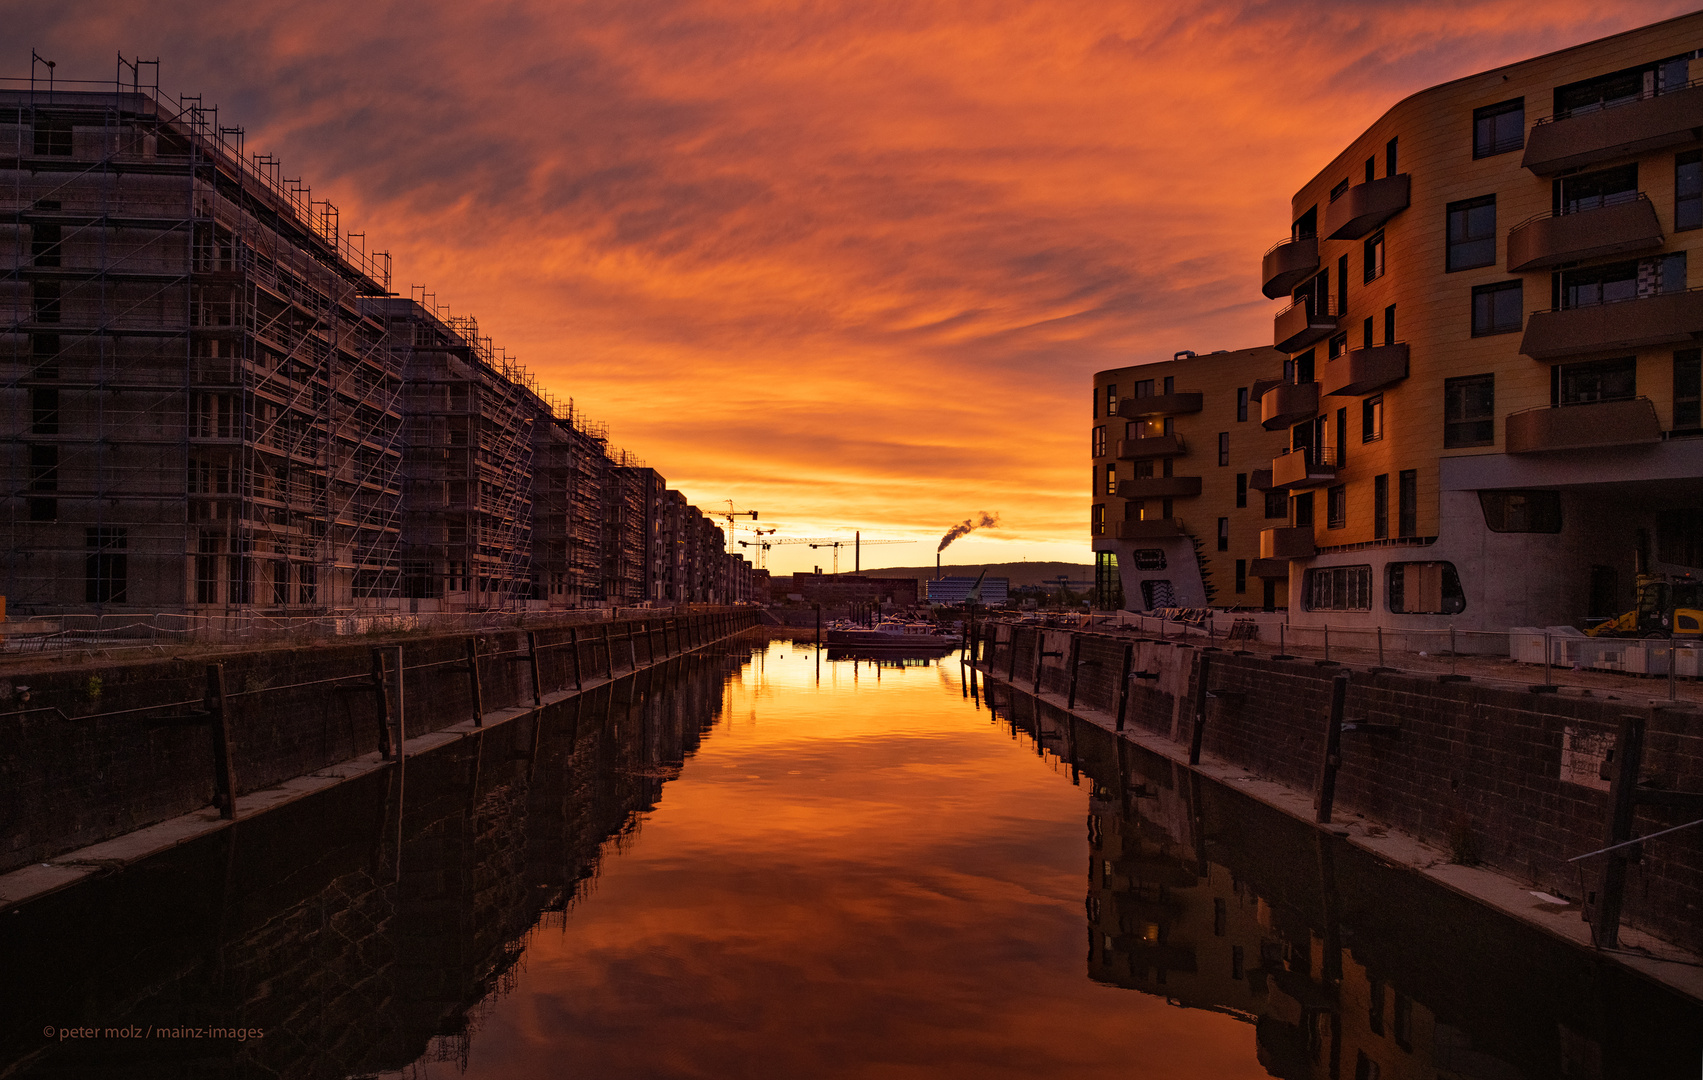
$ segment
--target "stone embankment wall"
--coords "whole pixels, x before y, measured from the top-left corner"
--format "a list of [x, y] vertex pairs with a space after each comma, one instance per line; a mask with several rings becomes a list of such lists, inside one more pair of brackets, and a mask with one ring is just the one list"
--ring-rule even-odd
[[[207, 704], [208, 661], [222, 664], [237, 794], [248, 794], [381, 749], [380, 704], [373, 677], [375, 642], [242, 652], [126, 665], [9, 673], [0, 684], [0, 873], [37, 862], [206, 807], [214, 801], [216, 728], [199, 715]], [[402, 646], [404, 733], [411, 738], [472, 720], [475, 685], [466, 665], [468, 643], [476, 643], [480, 700], [485, 713], [533, 704], [535, 694], [575, 689], [697, 648], [756, 625], [755, 609], [729, 609], [674, 617], [404, 638], [383, 643]], [[533, 687], [530, 635], [536, 646], [538, 685]]]
[[[1643, 782], [1664, 789], [1703, 793], [1703, 713], [1691, 708], [1664, 708], [1639, 700], [1539, 693], [1299, 660], [1280, 660], [1162, 640], [998, 624], [983, 629], [977, 650], [984, 670], [1023, 689], [1069, 695], [1074, 678], [1076, 704], [1115, 715], [1127, 681], [1126, 725], [1186, 746], [1192, 741], [1203, 660], [1209, 670], [1202, 748], [1207, 755], [1301, 790], [1316, 790], [1324, 757], [1333, 678], [1348, 674], [1345, 721], [1399, 726], [1399, 734], [1343, 733], [1334, 805], [1526, 880], [1543, 890], [1577, 899], [1594, 889], [1600, 858], [1579, 865], [1566, 860], [1604, 847], [1609, 825], [1609, 784], [1601, 775], [1627, 713], [1645, 718]], [[1647, 842], [1628, 873], [1623, 923], [1703, 952], [1703, 825]], [[1631, 835], [1644, 836], [1698, 817], [1682, 809], [1639, 806]]]

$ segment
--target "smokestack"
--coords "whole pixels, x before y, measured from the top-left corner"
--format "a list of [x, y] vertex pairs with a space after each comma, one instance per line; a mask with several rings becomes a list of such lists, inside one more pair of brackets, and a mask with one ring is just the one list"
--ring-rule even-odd
[[937, 575], [936, 580], [939, 580], [941, 576], [941, 555], [937, 551]]

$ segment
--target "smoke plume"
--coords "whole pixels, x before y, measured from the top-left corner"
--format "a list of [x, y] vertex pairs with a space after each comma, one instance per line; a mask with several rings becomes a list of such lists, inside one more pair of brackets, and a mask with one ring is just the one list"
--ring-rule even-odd
[[991, 514], [984, 512], [978, 518], [968, 518], [958, 524], [953, 525], [945, 534], [940, 541], [937, 552], [943, 551], [956, 540], [978, 528], [994, 527], [998, 525], [999, 518], [997, 513]]

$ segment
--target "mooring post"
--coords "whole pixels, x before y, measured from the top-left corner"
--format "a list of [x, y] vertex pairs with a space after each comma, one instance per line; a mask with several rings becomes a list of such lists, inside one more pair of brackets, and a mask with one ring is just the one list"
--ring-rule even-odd
[[1202, 652], [1199, 658], [1199, 667], [1194, 706], [1194, 718], [1190, 749], [1189, 762], [1191, 766], [1199, 766], [1207, 717], [1209, 694], [1208, 688], [1212, 653]]
[[580, 651], [580, 644], [577, 632], [577, 627], [570, 627], [570, 640], [569, 645], [573, 663], [573, 669], [576, 691], [584, 691]]
[[1272, 659], [1292, 659], [1287, 653], [1286, 642], [1286, 621], [1279, 624], [1280, 643], [1279, 648], [1279, 653], [1273, 656]]
[[1014, 684], [1017, 667], [1017, 651], [1016, 647], [1017, 627], [1014, 623], [1009, 625], [1010, 634], [1008, 651], [1009, 667], [1008, 682]]
[[815, 605], [815, 638], [817, 646], [822, 643], [822, 630], [821, 607], [820, 602]]
[[609, 625], [605, 623], [602, 629], [602, 639], [605, 647], [606, 667], [606, 678], [612, 682], [614, 676], [612, 642], [612, 638]]
[[468, 672], [472, 714], [472, 721], [475, 727], [481, 727], [483, 719], [482, 690], [477, 655], [478, 638], [470, 635], [465, 644], [466, 667]]
[[1452, 623], [1449, 628], [1449, 635], [1450, 657], [1451, 661], [1450, 670], [1451, 677], [1457, 673], [1458, 657], [1458, 651], [1456, 647], [1456, 641], [1455, 628]]
[[[1631, 713], [1623, 715], [1618, 739], [1610, 765], [1610, 812], [1604, 846], [1620, 844], [1631, 839], [1645, 732], [1645, 719], [1641, 716]], [[1618, 948], [1618, 930], [1623, 905], [1628, 847], [1605, 853], [1595, 898], [1595, 918], [1591, 920], [1594, 943], [1598, 949]], [[1591, 905], [1586, 904], [1586, 917], [1591, 916]]]
[[526, 634], [528, 649], [528, 659], [534, 706], [538, 707], [542, 705], [542, 690], [540, 674], [540, 669], [535, 632], [528, 630]]
[[1315, 801], [1315, 822], [1326, 825], [1331, 822], [1336, 775], [1340, 762], [1340, 744], [1345, 701], [1349, 678], [1347, 672], [1333, 678], [1330, 704], [1325, 733], [1325, 743]]
[[1384, 642], [1381, 624], [1377, 628], [1377, 638], [1378, 666], [1383, 667], [1385, 663]]
[[385, 667], [387, 649], [373, 646], [370, 653], [371, 665], [371, 679], [375, 696], [375, 705], [379, 727], [381, 755], [386, 761], [396, 757], [399, 749], [392, 742], [390, 697]]
[[236, 785], [231, 744], [230, 720], [227, 704], [222, 663], [206, 666], [206, 683], [204, 707], [209, 716], [213, 740], [215, 795], [222, 819], [233, 820], [235, 816]]
[[1130, 694], [1130, 683], [1133, 672], [1134, 643], [1126, 643], [1124, 647], [1123, 660], [1123, 673], [1121, 678], [1116, 723], [1116, 730], [1121, 732], [1124, 728]]
[[636, 650], [636, 632], [629, 626], [627, 637], [632, 671], [637, 671], [639, 665]]
[[1070, 675], [1067, 699], [1067, 709], [1074, 709], [1079, 674], [1081, 645], [1081, 636], [1074, 633], [1071, 638], [1070, 669]]
[[1328, 623], [1322, 624], [1323, 632], [1323, 660], [1330, 661], [1330, 645], [1329, 628]]
[[[1037, 628], [1036, 646], [1034, 658], [1033, 687], [1034, 693], [1038, 696], [1041, 690], [1043, 664], [1045, 653], [1045, 631]], [[1037, 733], [1039, 721], [1037, 711]]]

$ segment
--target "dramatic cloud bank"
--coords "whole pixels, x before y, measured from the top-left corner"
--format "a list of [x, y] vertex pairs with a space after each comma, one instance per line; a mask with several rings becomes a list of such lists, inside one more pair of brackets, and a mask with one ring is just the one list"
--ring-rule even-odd
[[612, 434], [707, 509], [730, 497], [793, 536], [869, 532], [933, 542], [940, 525], [985, 504], [1002, 506], [1001, 530], [963, 541], [960, 558], [1087, 558], [1089, 375], [1102, 367], [1269, 341], [1272, 308], [1258, 293], [1258, 255], [1286, 231], [1289, 194], [1399, 97], [1440, 81], [1681, 13], [1686, 3], [1231, 3], [1164, 5], [633, 0], [185, 5], [161, 2], [40, 4], [0, 3], [11, 46], [5, 73], [26, 75], [31, 45], [57, 61], [60, 77], [108, 78], [116, 52], [160, 59], [164, 88], [198, 94], [341, 209], [343, 222], [394, 253], [397, 291], [422, 283], [612, 429]]

